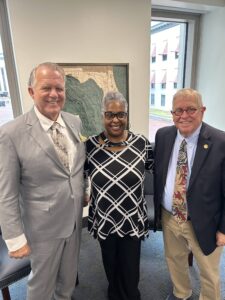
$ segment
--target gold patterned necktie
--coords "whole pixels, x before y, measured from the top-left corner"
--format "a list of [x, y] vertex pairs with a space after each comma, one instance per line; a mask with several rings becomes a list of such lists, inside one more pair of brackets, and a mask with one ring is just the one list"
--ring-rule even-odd
[[69, 164], [68, 145], [68, 141], [66, 137], [60, 130], [60, 124], [59, 124], [56, 122], [54, 122], [52, 126], [50, 128], [50, 134], [52, 138], [56, 152], [57, 153], [60, 160], [66, 169], [69, 170]]
[[181, 143], [179, 151], [178, 156], [176, 171], [175, 184], [173, 197], [172, 212], [178, 223], [182, 223], [187, 221], [187, 209], [186, 192], [187, 184], [188, 168], [187, 147], [187, 143], [184, 139]]

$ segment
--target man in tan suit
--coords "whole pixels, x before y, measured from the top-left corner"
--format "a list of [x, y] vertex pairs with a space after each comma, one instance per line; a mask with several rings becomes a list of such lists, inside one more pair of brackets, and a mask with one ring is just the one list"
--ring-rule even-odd
[[[79, 117], [61, 111], [65, 102], [65, 81], [63, 69], [54, 63], [43, 63], [33, 69], [30, 76], [28, 91], [34, 102], [34, 107], [31, 111], [0, 127], [0, 222], [2, 233], [8, 247], [10, 256], [16, 258], [30, 256], [32, 271], [28, 281], [27, 300], [56, 299], [54, 300], [70, 299], [75, 284], [80, 243], [84, 183], [83, 182], [83, 166], [85, 158], [84, 145], [80, 139], [80, 132], [81, 122]], [[52, 124], [58, 123], [58, 129], [66, 144], [66, 153], [67, 167], [64, 163], [56, 150], [52, 137]]]

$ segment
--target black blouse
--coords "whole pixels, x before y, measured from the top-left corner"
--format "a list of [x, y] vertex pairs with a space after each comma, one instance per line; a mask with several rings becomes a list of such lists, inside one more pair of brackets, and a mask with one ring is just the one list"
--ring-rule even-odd
[[89, 208], [88, 229], [91, 234], [96, 238], [104, 240], [110, 234], [116, 234], [121, 237], [128, 235], [135, 238], [143, 238], [148, 235], [148, 230], [147, 207], [143, 192], [144, 184], [145, 170], [153, 171], [153, 152], [150, 142], [142, 135], [137, 135], [129, 132], [126, 145], [121, 151], [112, 151], [103, 144], [99, 144], [99, 136], [94, 136], [89, 138], [86, 143], [87, 155], [87, 160], [85, 166], [85, 170], [89, 177], [91, 182], [91, 203]]

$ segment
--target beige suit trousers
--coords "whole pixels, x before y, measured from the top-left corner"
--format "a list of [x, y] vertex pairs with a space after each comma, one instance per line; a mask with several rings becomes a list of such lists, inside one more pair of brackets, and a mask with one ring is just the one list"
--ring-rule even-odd
[[164, 209], [162, 209], [162, 221], [165, 255], [172, 282], [173, 282], [173, 292], [176, 297], [181, 298], [188, 298], [192, 293], [191, 283], [189, 275], [188, 254], [192, 251], [198, 267], [199, 271], [201, 288], [200, 293], [199, 300], [221, 300], [220, 281], [220, 274], [219, 267], [220, 259], [223, 248], [221, 247], [216, 248], [214, 252], [207, 256], [203, 254], [202, 250], [200, 248], [190, 220], [182, 224], [178, 224], [172, 214], [171, 214]]
[[32, 251], [30, 256], [32, 269], [28, 281], [27, 300], [70, 300], [75, 287], [78, 265], [79, 247], [80, 233], [75, 229], [72, 234], [72, 235], [66, 238], [58, 238], [58, 239], [41, 242], [37, 242], [31, 243], [31, 249]]

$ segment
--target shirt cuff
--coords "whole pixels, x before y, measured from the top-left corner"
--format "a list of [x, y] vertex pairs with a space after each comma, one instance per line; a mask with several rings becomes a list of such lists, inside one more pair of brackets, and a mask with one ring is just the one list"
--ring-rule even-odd
[[5, 242], [10, 253], [11, 252], [16, 251], [21, 248], [27, 244], [27, 240], [24, 234], [21, 235], [15, 238], [11, 239], [5, 240]]
[[91, 191], [91, 186], [89, 177], [88, 177], [84, 179], [84, 193], [90, 197]]

